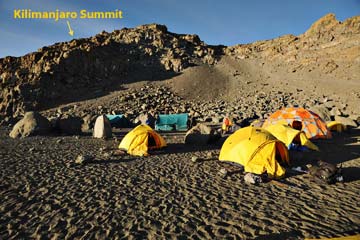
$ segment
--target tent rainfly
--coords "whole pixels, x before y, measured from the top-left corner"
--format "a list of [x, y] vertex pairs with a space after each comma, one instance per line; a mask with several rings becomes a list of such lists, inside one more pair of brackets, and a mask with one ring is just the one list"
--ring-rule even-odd
[[118, 149], [122, 149], [126, 150], [128, 154], [138, 156], [148, 156], [148, 150], [159, 149], [166, 146], [165, 140], [155, 131], [149, 126], [144, 124], [145, 125], [140, 125], [135, 128], [125, 135], [120, 144]]
[[285, 174], [285, 169], [279, 163], [289, 163], [289, 155], [286, 146], [279, 140], [266, 130], [261, 128], [251, 127], [249, 126], [238, 130], [227, 138], [222, 147], [220, 153], [219, 160], [224, 161], [228, 161], [238, 163], [244, 166], [244, 171], [259, 174], [267, 173], [270, 178], [282, 178]]

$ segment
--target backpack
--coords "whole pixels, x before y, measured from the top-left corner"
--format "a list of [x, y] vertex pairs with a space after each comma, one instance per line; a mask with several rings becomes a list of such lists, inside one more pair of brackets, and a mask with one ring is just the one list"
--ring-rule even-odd
[[329, 163], [321, 160], [319, 160], [318, 165], [319, 166], [314, 166], [309, 169], [309, 172], [315, 182], [322, 184], [324, 183], [329, 184], [333, 184], [337, 182], [341, 182], [343, 181], [342, 170], [341, 171], [342, 167], [338, 167], [334, 164]]

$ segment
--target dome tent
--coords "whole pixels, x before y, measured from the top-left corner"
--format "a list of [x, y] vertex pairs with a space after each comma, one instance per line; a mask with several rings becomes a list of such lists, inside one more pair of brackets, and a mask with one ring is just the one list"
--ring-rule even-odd
[[222, 147], [220, 153], [219, 160], [224, 161], [231, 161], [243, 165], [245, 171], [257, 174], [267, 173], [270, 178], [279, 178], [285, 176], [285, 169], [280, 164], [280, 162], [289, 163], [289, 156], [287, 148], [281, 141], [276, 139], [274, 136], [264, 129], [253, 127], [246, 127], [238, 130], [227, 138]]
[[337, 121], [329, 121], [331, 122], [327, 122], [327, 126], [330, 131], [341, 132], [345, 131], [347, 130], [347, 126]]
[[303, 108], [292, 107], [288, 108], [285, 108], [277, 111], [272, 114], [267, 118], [262, 126], [263, 128], [267, 128], [269, 125], [278, 124], [278, 123], [288, 125], [292, 127], [305, 133], [307, 138], [311, 139], [324, 138], [331, 138], [331, 133], [328, 129], [325, 122], [320, 118], [317, 114]]
[[291, 144], [297, 141], [299, 145], [304, 146], [310, 149], [317, 151], [319, 151], [318, 147], [314, 144], [306, 137], [305, 133], [298, 130], [294, 129], [287, 125], [279, 124], [273, 124], [275, 125], [270, 125], [265, 128], [268, 131], [279, 140], [281, 141], [290, 149]]
[[142, 156], [148, 156], [148, 150], [159, 149], [166, 146], [165, 140], [155, 131], [147, 125], [143, 124], [136, 127], [124, 136], [119, 146], [119, 149], [123, 149], [127, 151], [127, 153], [131, 155]]

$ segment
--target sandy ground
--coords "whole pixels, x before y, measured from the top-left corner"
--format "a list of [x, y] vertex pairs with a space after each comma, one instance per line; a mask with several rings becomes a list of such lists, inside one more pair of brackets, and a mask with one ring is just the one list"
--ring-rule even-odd
[[[360, 129], [352, 129], [351, 132], [335, 136], [334, 139], [318, 142], [322, 153], [291, 154], [295, 165], [304, 165], [319, 158], [335, 163], [342, 163], [345, 182], [322, 186], [315, 183], [306, 175], [288, 171], [288, 177], [279, 184], [272, 182], [256, 186], [244, 183], [243, 173], [234, 173], [222, 178], [218, 171], [225, 165], [217, 160], [221, 143], [205, 147], [187, 146], [182, 144], [183, 134], [163, 134], [169, 145], [166, 149], [156, 152], [148, 157], [110, 156], [120, 141], [94, 139], [90, 136], [34, 137], [18, 140], [9, 139], [8, 130], [1, 128], [0, 136], [0, 239], [34, 238], [43, 239], [153, 239], [187, 238], [196, 239], [295, 239], [344, 236], [360, 233]], [[73, 162], [78, 154], [94, 155], [96, 160], [84, 165], [78, 165]], [[204, 160], [196, 163], [191, 161], [192, 156], [198, 156]], [[117, 136], [120, 140], [124, 133], [118, 133]]]

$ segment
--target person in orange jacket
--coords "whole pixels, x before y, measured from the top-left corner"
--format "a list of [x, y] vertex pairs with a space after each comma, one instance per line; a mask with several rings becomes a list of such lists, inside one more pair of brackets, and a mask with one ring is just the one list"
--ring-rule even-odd
[[222, 127], [222, 133], [225, 134], [229, 132], [231, 126], [233, 125], [229, 117], [227, 116], [229, 115], [226, 115], [223, 120]]

